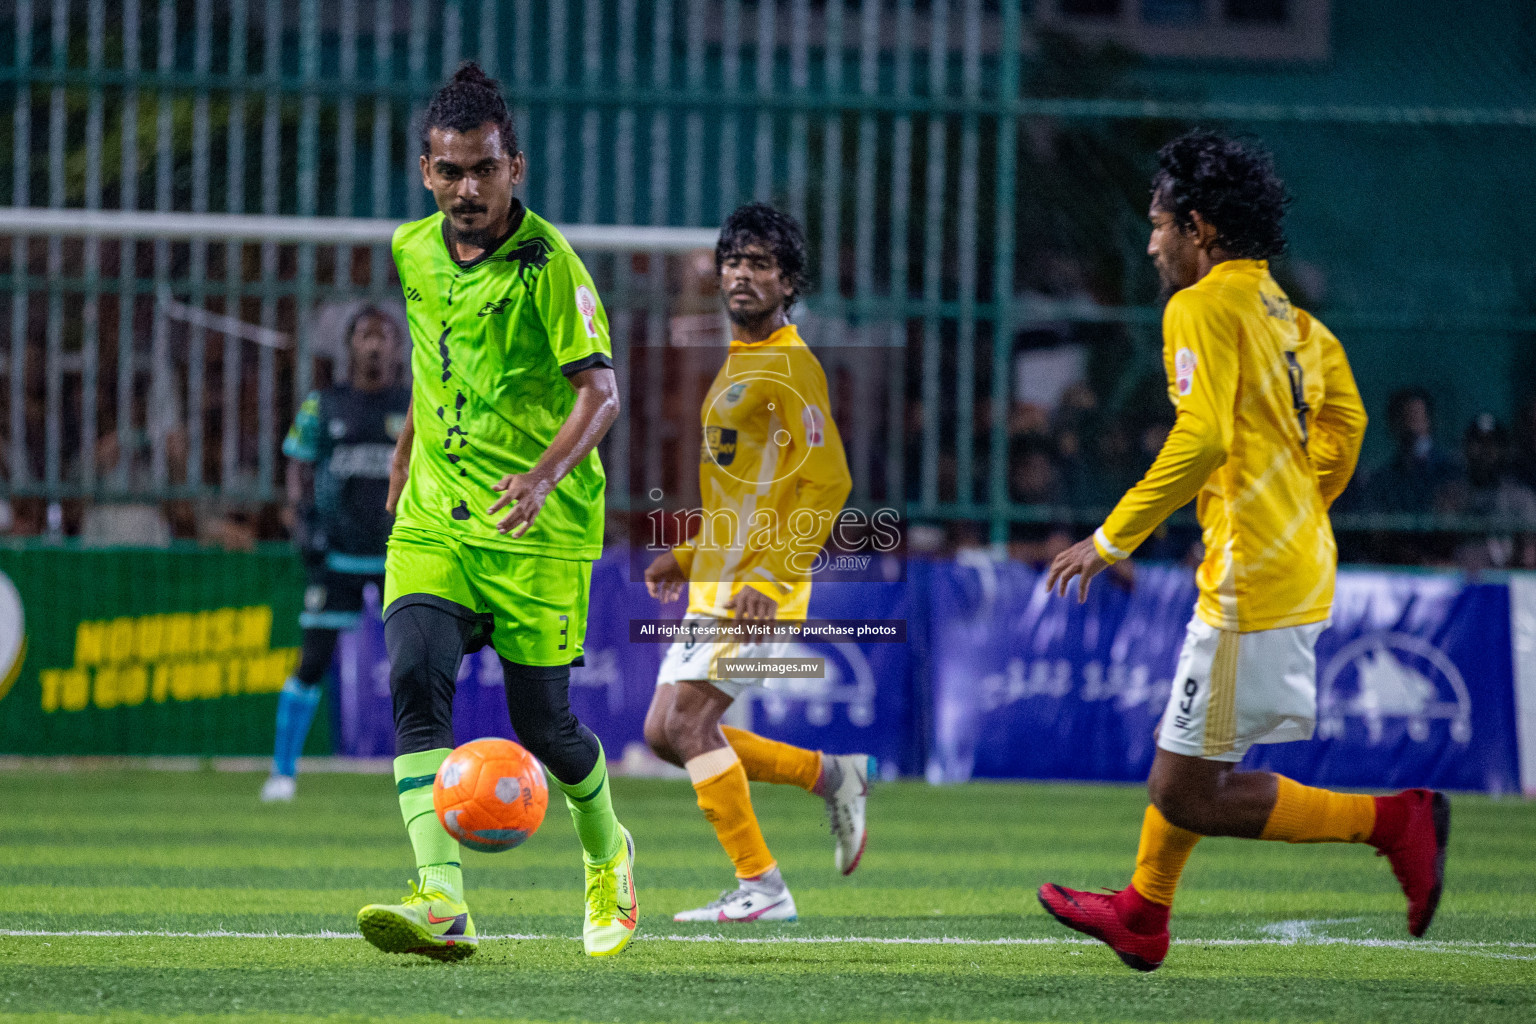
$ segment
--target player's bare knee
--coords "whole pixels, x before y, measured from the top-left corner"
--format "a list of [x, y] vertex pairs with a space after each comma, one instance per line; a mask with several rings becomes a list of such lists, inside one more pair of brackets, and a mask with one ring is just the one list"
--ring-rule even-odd
[[718, 726], [706, 715], [683, 710], [674, 705], [669, 711], [666, 723], [667, 742], [678, 758], [684, 762], [718, 747]]
[[1170, 824], [1196, 833], [1207, 834], [1211, 807], [1206, 795], [1175, 784], [1165, 777], [1154, 776], [1149, 782], [1149, 795], [1152, 803]]
[[643, 732], [647, 746], [662, 760], [677, 764], [681, 763], [672, 745], [667, 727], [665, 711], [658, 713], [654, 710], [646, 716]]

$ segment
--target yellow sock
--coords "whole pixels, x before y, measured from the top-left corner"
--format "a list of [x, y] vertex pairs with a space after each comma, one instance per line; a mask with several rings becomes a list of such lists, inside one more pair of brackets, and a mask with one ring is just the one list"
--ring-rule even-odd
[[819, 752], [772, 740], [744, 730], [722, 725], [721, 729], [731, 747], [740, 759], [749, 780], [769, 783], [793, 785], [810, 792], [815, 792], [821, 773], [821, 756]]
[[739, 878], [755, 877], [773, 868], [776, 863], [767, 847], [751, 804], [747, 775], [735, 751], [728, 746], [695, 757], [685, 764], [696, 792], [698, 805], [716, 831], [719, 840], [732, 862]]
[[1132, 885], [1147, 900], [1171, 907], [1179, 879], [1190, 854], [1202, 836], [1169, 823], [1155, 806], [1149, 805], [1145, 812]]
[[1295, 843], [1328, 842], [1365, 842], [1375, 826], [1375, 800], [1370, 796], [1339, 793], [1323, 789], [1305, 786], [1277, 774], [1278, 790], [1276, 802], [1260, 838]]

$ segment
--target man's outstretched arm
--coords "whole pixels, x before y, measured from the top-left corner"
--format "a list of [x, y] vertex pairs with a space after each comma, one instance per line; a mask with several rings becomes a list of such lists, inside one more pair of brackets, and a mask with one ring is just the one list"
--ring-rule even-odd
[[496, 525], [500, 533], [521, 537], [527, 530], [556, 485], [598, 445], [620, 413], [620, 401], [615, 373], [610, 366], [595, 366], [573, 374], [569, 379], [576, 392], [576, 401], [570, 413], [550, 444], [533, 468], [526, 473], [505, 475], [493, 488], [502, 494], [488, 510], [492, 516], [511, 505], [511, 510]]

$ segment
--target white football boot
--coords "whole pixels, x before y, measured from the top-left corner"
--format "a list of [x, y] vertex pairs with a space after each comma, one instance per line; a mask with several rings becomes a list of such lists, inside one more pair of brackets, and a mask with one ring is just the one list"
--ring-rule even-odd
[[783, 880], [779, 870], [776, 866], [755, 879], [740, 879], [738, 889], [724, 891], [719, 898], [698, 909], [680, 912], [673, 916], [674, 922], [728, 922], [739, 923], [759, 921], [796, 921], [798, 916], [794, 900]]
[[875, 758], [864, 754], [824, 755], [822, 789], [834, 842], [834, 864], [843, 876], [851, 874], [860, 862], [867, 841], [866, 810], [869, 777], [873, 774]]
[[292, 802], [296, 792], [296, 779], [292, 776], [288, 776], [273, 774], [268, 777], [261, 790], [259, 798], [262, 803], [283, 802]]

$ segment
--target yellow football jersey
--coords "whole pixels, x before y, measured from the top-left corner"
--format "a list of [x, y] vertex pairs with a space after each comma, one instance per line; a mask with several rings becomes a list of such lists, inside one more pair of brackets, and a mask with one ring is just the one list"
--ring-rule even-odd
[[791, 324], [757, 344], [734, 341], [703, 402], [700, 465], [701, 516], [691, 539], [673, 550], [690, 579], [688, 615], [730, 616], [725, 604], [744, 587], [750, 586], [777, 601], [779, 619], [794, 620], [806, 618], [813, 565], [852, 486], [841, 438], [831, 417], [825, 371]]
[[1100, 555], [1111, 561], [1126, 558], [1166, 516], [1196, 497], [1206, 555], [1197, 572], [1199, 617], [1214, 628], [1248, 632], [1323, 621], [1331, 612], [1337, 556], [1327, 510], [1353, 474], [1366, 424], [1365, 412], [1341, 344], [1322, 324], [1293, 306], [1270, 275], [1266, 261], [1235, 260], [1218, 263], [1204, 279], [1172, 296], [1163, 317], [1164, 361], [1177, 420], [1147, 475], [1127, 493], [1093, 537]]

